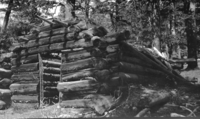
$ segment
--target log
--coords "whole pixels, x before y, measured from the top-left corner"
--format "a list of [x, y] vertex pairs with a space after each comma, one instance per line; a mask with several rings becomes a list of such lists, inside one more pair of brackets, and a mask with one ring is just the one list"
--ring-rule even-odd
[[22, 95], [33, 94], [37, 94], [37, 89], [36, 91], [37, 87], [38, 84], [37, 83], [33, 83], [25, 84], [13, 83], [15, 84], [10, 85], [10, 89], [13, 94], [16, 95]]
[[32, 55], [24, 56], [20, 58], [11, 58], [11, 62], [12, 66], [15, 66], [19, 64], [20, 65], [21, 64], [25, 64], [38, 62], [38, 57], [35, 53], [35, 55]]
[[54, 23], [48, 20], [41, 17], [37, 15], [34, 15], [41, 20], [45, 21], [46, 22], [51, 25], [55, 24]]
[[62, 80], [63, 82], [74, 81], [79, 80], [85, 77], [89, 77], [93, 75], [93, 70], [95, 69], [89, 68], [91, 69], [86, 69], [73, 73], [65, 74], [67, 75], [62, 75]]
[[109, 53], [113, 53], [118, 51], [119, 49], [119, 45], [117, 44], [113, 44], [115, 45], [111, 45], [107, 46], [106, 51]]
[[24, 81], [39, 81], [39, 72], [37, 71], [33, 72], [26, 72], [14, 73], [11, 78], [12, 80], [17, 82]]
[[55, 74], [43, 73], [43, 80], [46, 81], [59, 81], [60, 79], [60, 75], [59, 74]]
[[63, 26], [59, 24], [52, 24], [54, 25], [49, 25], [38, 28], [39, 33], [40, 32], [47, 31], [53, 29], [61, 28]]
[[69, 100], [61, 102], [60, 106], [64, 108], [68, 107], [69, 109], [69, 107], [82, 108], [91, 108], [95, 110], [98, 114], [103, 115], [111, 106], [113, 102], [113, 97], [109, 96], [97, 95], [93, 95], [93, 97], [91, 96], [92, 99], [85, 99]]
[[26, 41], [36, 39], [38, 36], [38, 34], [33, 34], [29, 35], [21, 36], [20, 35], [19, 40]]
[[11, 98], [12, 94], [10, 90], [8, 89], [0, 89], [0, 100], [5, 100], [3, 99]]
[[137, 56], [142, 59], [143, 59], [149, 63], [155, 66], [155, 68], [156, 68], [161, 71], [162, 71], [168, 75], [173, 78], [180, 84], [189, 86], [194, 88], [195, 87], [199, 88], [198, 87], [200, 86], [196, 86], [188, 82], [187, 80], [180, 76], [174, 75], [173, 73], [166, 69], [160, 66], [155, 62], [154, 62], [150, 59], [141, 53], [136, 50], [138, 49], [136, 49], [132, 46], [131, 45], [126, 43], [127, 42], [122, 42], [123, 47], [125, 47], [131, 51], [131, 54], [135, 56]]
[[40, 32], [38, 36], [40, 38], [51, 36], [63, 34], [68, 32], [66, 28], [64, 27], [61, 28], [53, 29], [52, 30]]
[[63, 26], [64, 27], [69, 27], [70, 25], [74, 25], [79, 23], [80, 21], [79, 20], [75, 20], [66, 22], [59, 21], [54, 19], [53, 22], [55, 22]]
[[10, 78], [12, 74], [11, 70], [7, 70], [2, 68], [0, 68], [0, 77], [3, 78]]
[[38, 67], [39, 69], [38, 64], [39, 63], [31, 63], [27, 64], [23, 64], [18, 67], [16, 66], [12, 66], [11, 68], [12, 72], [15, 72], [13, 73], [18, 72], [31, 72], [39, 70]]
[[51, 61], [45, 60], [42, 61], [44, 66], [47, 67], [53, 67], [60, 68], [61, 64], [60, 62]]
[[16, 103], [38, 103], [38, 96], [36, 95], [13, 95], [11, 98], [12, 101]]
[[92, 58], [88, 58], [86, 59], [85, 59], [73, 62], [67, 63], [63, 63], [63, 65], [61, 67], [61, 71], [63, 74], [73, 72], [80, 70], [89, 68], [93, 68], [93, 59]]
[[72, 52], [71, 52], [65, 55], [66, 60], [67, 62], [71, 61], [80, 60], [78, 59], [83, 59], [91, 57], [91, 55], [89, 51], [85, 50], [80, 50], [82, 51]]
[[1, 110], [5, 109], [6, 105], [6, 103], [4, 101], [0, 100], [0, 110]]
[[9, 89], [9, 87], [12, 82], [11, 80], [7, 78], [2, 78], [4, 79], [0, 80], [0, 89]]
[[60, 74], [60, 68], [48, 67], [43, 67], [44, 69], [44, 73], [49, 73], [56, 74]]
[[80, 81], [66, 82], [62, 82], [58, 83], [57, 88], [59, 92], [68, 93], [66, 92], [75, 91], [83, 91], [87, 90], [94, 89], [97, 87], [97, 83], [95, 81], [87, 80], [84, 80]]
[[61, 98], [63, 101], [66, 100], [82, 99], [86, 99], [84, 98], [88, 96], [86, 95], [95, 94], [96, 94], [97, 91], [95, 90], [89, 90], [87, 91], [82, 91], [74, 92], [62, 93], [62, 97]]

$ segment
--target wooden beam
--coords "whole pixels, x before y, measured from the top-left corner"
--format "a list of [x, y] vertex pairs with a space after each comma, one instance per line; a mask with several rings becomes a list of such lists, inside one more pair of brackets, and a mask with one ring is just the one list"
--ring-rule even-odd
[[18, 66], [12, 66], [11, 68], [12, 72], [15, 72], [13, 73], [18, 72], [28, 72], [37, 71], [39, 67], [38, 68], [38, 63], [30, 63], [28, 64], [23, 64], [17, 67]]
[[43, 73], [43, 77], [44, 81], [59, 81], [60, 79], [60, 75], [58, 74], [53, 74], [47, 73]]
[[32, 55], [24, 56], [20, 58], [11, 58], [11, 62], [12, 66], [15, 66], [19, 64], [25, 64], [38, 62], [38, 58], [37, 54]]
[[37, 94], [37, 85], [39, 84], [35, 83], [23, 84], [16, 83], [14, 83], [10, 85], [10, 89], [13, 94], [16, 95], [22, 95], [33, 94]]
[[48, 67], [43, 67], [44, 71], [44, 73], [49, 73], [56, 74], [60, 74], [60, 68]]
[[61, 67], [61, 72], [63, 73], [67, 73], [74, 72], [80, 70], [89, 68], [93, 68], [93, 59], [92, 58], [88, 58], [86, 59], [80, 60], [73, 62], [67, 63], [63, 63], [63, 65]]
[[32, 96], [28, 95], [13, 95], [11, 98], [12, 101], [16, 103], [38, 103], [38, 96], [36, 95], [30, 95]]
[[26, 72], [14, 73], [11, 78], [12, 80], [17, 82], [26, 81], [39, 81], [39, 72], [37, 71], [33, 72]]
[[38, 54], [39, 66], [39, 76], [40, 80], [39, 87], [39, 106], [42, 107], [43, 106], [44, 92], [43, 94], [44, 89], [43, 85], [44, 87], [43, 80], [44, 82], [43, 77], [43, 75], [44, 71], [42, 59], [40, 54]]
[[51, 61], [45, 60], [42, 61], [45, 67], [55, 67], [60, 68], [61, 64], [60, 62]]
[[58, 83], [57, 88], [59, 92], [68, 93], [66, 92], [75, 91], [83, 91], [97, 88], [98, 87], [96, 82], [95, 81], [87, 80], [83, 80], [81, 81], [66, 82], [62, 82]]

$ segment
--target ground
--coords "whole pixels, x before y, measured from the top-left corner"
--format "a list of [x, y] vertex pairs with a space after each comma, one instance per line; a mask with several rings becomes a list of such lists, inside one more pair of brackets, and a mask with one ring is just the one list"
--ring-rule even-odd
[[[76, 109], [72, 108], [64, 109], [58, 108], [58, 105], [55, 105], [47, 107], [43, 109], [37, 109], [37, 104], [34, 104], [36, 103], [31, 104], [13, 103], [11, 107], [9, 109], [5, 110], [0, 110], [0, 119], [8, 119], [27, 118], [60, 118], [65, 117], [63, 118], [82, 117], [87, 117], [92, 118], [90, 117], [95, 117], [94, 114], [91, 109], [80, 109], [82, 108]], [[158, 117], [170, 117], [171, 114], [174, 113], [180, 114], [184, 116], [188, 116], [195, 117], [193, 116], [200, 117], [200, 94], [196, 93], [188, 92], [184, 87], [180, 87], [179, 94], [179, 99], [172, 101], [176, 103], [169, 103], [164, 106], [158, 111], [156, 113], [151, 115], [151, 116]], [[181, 75], [185, 77], [189, 77], [193, 78], [193, 77], [197, 78], [199, 83], [200, 83], [200, 67], [199, 69], [184, 71], [181, 72]], [[84, 115], [83, 114], [87, 112], [87, 113], [88, 114]], [[199, 68], [200, 66], [200, 60], [199, 62]], [[175, 104], [179, 104], [180, 105], [175, 105]], [[175, 115], [177, 114], [172, 114]]]

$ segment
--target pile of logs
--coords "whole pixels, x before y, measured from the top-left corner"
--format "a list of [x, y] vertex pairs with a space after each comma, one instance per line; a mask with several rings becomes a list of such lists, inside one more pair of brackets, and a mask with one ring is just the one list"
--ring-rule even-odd
[[10, 61], [10, 53], [3, 53], [5, 54], [1, 54], [0, 61], [0, 110], [3, 109], [9, 108], [9, 105], [10, 107], [12, 101], [11, 100], [12, 93], [11, 92], [9, 88], [10, 84], [12, 83], [11, 80], [12, 73], [10, 69], [11, 66]]

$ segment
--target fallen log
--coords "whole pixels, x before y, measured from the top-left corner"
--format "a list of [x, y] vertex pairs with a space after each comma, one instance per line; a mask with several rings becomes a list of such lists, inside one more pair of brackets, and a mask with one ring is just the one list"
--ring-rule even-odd
[[67, 63], [63, 63], [63, 65], [61, 67], [61, 71], [63, 74], [73, 72], [80, 70], [89, 68], [93, 68], [93, 59], [92, 58], [88, 58], [86, 59], [85, 59], [73, 62]]
[[43, 67], [44, 71], [44, 73], [49, 73], [56, 74], [60, 74], [60, 68], [48, 67]]
[[73, 73], [65, 74], [67, 75], [62, 75], [62, 80], [63, 82], [74, 81], [79, 80], [85, 77], [89, 77], [93, 75], [93, 70], [95, 69], [89, 68], [91, 69], [86, 69]]
[[39, 68], [38, 63], [30, 63], [28, 64], [23, 64], [17, 67], [18, 66], [13, 66], [11, 67], [11, 71], [15, 73], [16, 72], [31, 72], [39, 70]]
[[38, 84], [37, 83], [33, 83], [25, 84], [13, 83], [15, 84], [11, 84], [10, 87], [11, 92], [15, 95], [22, 95], [33, 94], [37, 94], [37, 89], [36, 91], [37, 87]]
[[87, 90], [94, 89], [98, 86], [96, 82], [91, 80], [84, 80], [80, 81], [66, 82], [59, 82], [57, 86], [58, 91], [61, 92], [65, 93], [73, 91], [83, 91]]
[[38, 96], [36, 95], [13, 95], [11, 98], [12, 101], [16, 103], [38, 103]]
[[11, 98], [12, 94], [10, 90], [8, 89], [0, 89], [0, 100], [5, 100], [3, 99]]
[[39, 81], [39, 72], [37, 71], [33, 72], [24, 72], [26, 73], [22, 72], [18, 73], [14, 73], [11, 78], [12, 81], [20, 82], [23, 81]]
[[0, 77], [3, 78], [10, 78], [12, 75], [12, 71], [11, 70], [7, 70], [2, 68], [0, 68]]
[[12, 66], [20, 65], [21, 64], [25, 64], [38, 62], [38, 55], [36, 54], [34, 55], [32, 55], [24, 56], [20, 58], [11, 58], [11, 62]]
[[60, 74], [55, 74], [43, 73], [43, 80], [46, 81], [59, 81], [60, 79]]
[[101, 115], [105, 113], [110, 107], [114, 100], [113, 99], [111, 96], [95, 95], [91, 98], [93, 99], [82, 99], [72, 100], [62, 101], [60, 104], [61, 107], [65, 108], [69, 107], [68, 108], [70, 107], [81, 108], [91, 108], [95, 110], [96, 112], [97, 113]]

